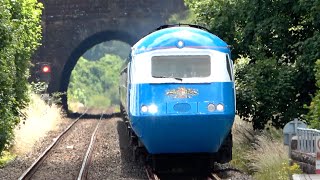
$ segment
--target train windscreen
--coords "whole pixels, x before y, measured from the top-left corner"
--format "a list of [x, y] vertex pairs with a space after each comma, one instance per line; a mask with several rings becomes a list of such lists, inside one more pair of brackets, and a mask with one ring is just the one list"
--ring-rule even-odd
[[152, 71], [152, 76], [156, 78], [196, 78], [209, 77], [211, 73], [211, 65], [210, 56], [208, 55], [190, 55], [186, 56], [153, 56], [151, 60]]

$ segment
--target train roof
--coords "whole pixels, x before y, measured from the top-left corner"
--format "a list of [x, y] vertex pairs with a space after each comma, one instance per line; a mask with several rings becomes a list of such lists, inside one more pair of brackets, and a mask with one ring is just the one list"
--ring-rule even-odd
[[134, 45], [132, 49], [134, 54], [139, 54], [152, 51], [161, 49], [180, 48], [210, 49], [226, 53], [230, 53], [230, 49], [226, 42], [221, 39], [215, 35], [209, 32], [205, 29], [202, 29], [194, 27], [188, 27], [181, 26], [177, 27], [169, 27], [154, 31], [148, 35], [143, 38]]

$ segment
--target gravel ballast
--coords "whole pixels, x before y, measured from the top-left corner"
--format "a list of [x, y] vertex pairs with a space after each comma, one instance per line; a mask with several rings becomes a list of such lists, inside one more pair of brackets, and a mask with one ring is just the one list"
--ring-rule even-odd
[[[87, 178], [90, 179], [124, 180], [143, 179], [148, 179], [144, 167], [143, 163], [134, 161], [132, 155], [132, 149], [129, 144], [128, 138], [125, 125], [121, 118], [110, 118], [108, 119], [103, 119], [98, 130]], [[39, 173], [35, 174], [32, 179], [76, 179], [78, 175], [84, 155], [87, 149], [91, 135], [99, 119], [84, 119], [63, 138], [53, 152], [46, 160], [43, 167], [39, 168]], [[20, 176], [47, 147], [51, 144], [53, 139], [65, 129], [73, 120], [71, 119], [67, 119], [59, 126], [58, 130], [50, 132], [47, 136], [39, 141], [31, 152], [23, 156], [19, 157], [0, 170], [0, 179], [18, 179]], [[233, 179], [237, 180], [252, 179], [252, 177], [237, 171], [227, 170], [232, 168], [228, 165], [217, 165], [221, 172], [217, 174], [224, 179]]]

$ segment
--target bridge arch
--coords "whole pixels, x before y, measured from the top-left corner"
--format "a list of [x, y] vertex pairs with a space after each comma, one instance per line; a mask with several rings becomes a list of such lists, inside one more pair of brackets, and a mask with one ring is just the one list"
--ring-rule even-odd
[[[42, 44], [32, 58], [32, 64], [43, 63], [51, 63], [51, 76], [48, 87], [47, 92], [51, 93], [58, 92], [66, 92], [69, 83], [71, 72], [75, 66], [80, 56], [91, 47], [104, 41], [117, 40], [125, 42], [131, 45], [137, 40], [161, 25], [166, 24], [173, 14], [185, 12], [186, 8], [183, 0], [140, 0], [136, 1], [120, 0], [96, 0], [92, 1], [78, 0], [39, 0], [44, 5], [42, 16]], [[28, 81], [33, 82], [38, 80], [37, 72], [39, 71], [36, 66], [30, 71], [31, 75]], [[67, 110], [67, 95], [62, 97], [62, 103]]]
[[132, 46], [138, 39], [136, 38], [124, 31], [111, 31], [105, 30], [107, 31], [103, 31], [93, 34], [94, 35], [88, 37], [81, 42], [78, 46], [76, 46], [67, 59], [62, 71], [60, 81], [60, 85], [59, 92], [65, 93], [62, 96], [62, 104], [64, 109], [68, 111], [67, 92], [68, 88], [72, 71], [75, 67], [80, 57], [88, 50], [94, 46], [103, 42], [105, 42], [115, 40], [124, 42]]

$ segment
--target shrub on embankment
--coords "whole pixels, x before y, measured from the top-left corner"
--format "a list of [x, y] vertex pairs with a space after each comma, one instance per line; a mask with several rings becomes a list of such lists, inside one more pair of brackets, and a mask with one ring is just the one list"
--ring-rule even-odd
[[13, 130], [23, 116], [22, 109], [25, 108], [28, 102], [28, 83], [30, 60], [33, 53], [39, 45], [39, 42], [41, 38], [41, 30], [40, 19], [42, 10], [42, 4], [38, 3], [37, 0], [0, 0], [0, 154], [9, 144], [13, 137]]
[[309, 108], [309, 112], [307, 115], [308, 122], [310, 122], [310, 124], [311, 128], [320, 129], [320, 92], [320, 59], [316, 61], [315, 69], [314, 67], [316, 82], [317, 90], [310, 104]]
[[37, 142], [41, 141], [48, 133], [48, 132], [56, 130], [63, 121], [63, 113], [61, 108], [54, 103], [50, 105], [43, 100], [40, 95], [33, 92], [31, 92], [28, 94], [30, 101], [27, 107], [23, 109], [23, 113], [24, 113], [26, 117], [25, 121], [21, 121], [14, 129], [14, 139], [9, 151], [5, 150], [0, 158], [0, 168], [4, 166], [9, 162], [13, 160], [17, 155], [21, 156], [30, 153], [33, 149]]
[[289, 165], [289, 160], [287, 147], [284, 146], [282, 140], [282, 131], [271, 127], [261, 131], [254, 130], [252, 124], [241, 120], [237, 117], [233, 129], [233, 139], [234, 143], [233, 148], [233, 159], [231, 162], [232, 165], [241, 170], [251, 175], [256, 179], [261, 180], [283, 180], [287, 179], [294, 174], [298, 174], [302, 172], [298, 164]]

